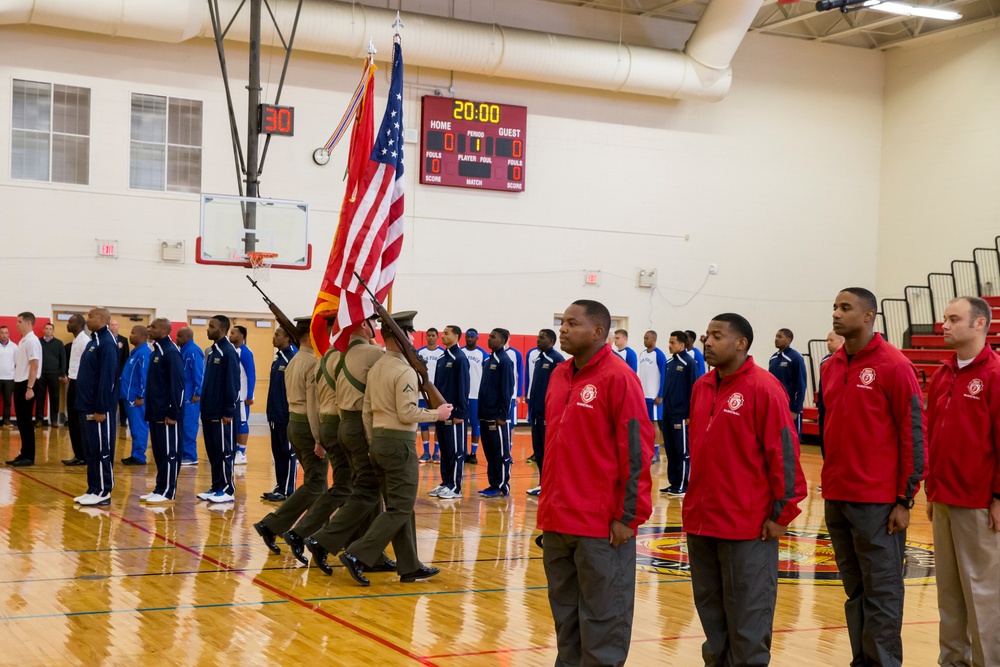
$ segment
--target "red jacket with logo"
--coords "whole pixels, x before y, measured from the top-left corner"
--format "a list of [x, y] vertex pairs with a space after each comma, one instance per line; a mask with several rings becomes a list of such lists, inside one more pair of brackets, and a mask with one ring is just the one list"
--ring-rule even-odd
[[695, 382], [692, 395], [689, 431], [690, 453], [690, 479], [682, 514], [685, 533], [734, 540], [760, 539], [762, 526], [768, 518], [785, 527], [801, 512], [797, 504], [807, 495], [807, 486], [799, 460], [799, 444], [788, 406], [788, 396], [782, 384], [765, 369], [758, 367], [750, 356], [737, 371], [720, 379], [717, 368]]
[[959, 370], [956, 355], [948, 360], [931, 378], [927, 409], [929, 468], [926, 485], [928, 500], [970, 508], [989, 508], [995, 493], [1000, 493], [1000, 389], [1000, 358], [987, 345], [968, 366]]
[[822, 472], [822, 496], [828, 500], [875, 503], [894, 503], [897, 497], [913, 498], [926, 471], [924, 442], [925, 420], [922, 408], [922, 397], [914, 365], [877, 333], [868, 344], [848, 361], [845, 346], [834, 353], [821, 367], [821, 377], [825, 456]]
[[608, 538], [611, 522], [616, 519], [636, 530], [651, 514], [651, 480], [649, 468], [653, 452], [653, 430], [647, 412], [644, 394], [637, 375], [605, 345], [582, 369], [577, 370], [573, 358], [560, 364], [552, 371], [546, 396], [546, 424], [545, 457], [541, 483], [543, 490], [539, 500], [537, 523], [538, 529], [585, 537]]

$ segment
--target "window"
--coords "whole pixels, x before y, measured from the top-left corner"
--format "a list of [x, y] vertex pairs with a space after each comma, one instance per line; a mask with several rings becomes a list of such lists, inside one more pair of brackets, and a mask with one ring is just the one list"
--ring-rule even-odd
[[137, 189], [200, 193], [201, 185], [202, 103], [197, 101], [142, 94], [133, 94], [131, 105], [130, 188]]
[[88, 185], [89, 176], [90, 89], [15, 79], [13, 91], [11, 169], [11, 178], [18, 179]]

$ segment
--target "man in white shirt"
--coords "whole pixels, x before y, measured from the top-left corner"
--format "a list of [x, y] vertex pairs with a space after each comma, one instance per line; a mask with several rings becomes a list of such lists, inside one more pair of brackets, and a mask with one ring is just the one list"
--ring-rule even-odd
[[8, 429], [11, 425], [11, 405], [14, 392], [14, 375], [15, 357], [18, 345], [10, 340], [8, 326], [0, 326], [0, 400], [2, 400], [2, 426]]
[[17, 315], [17, 327], [22, 336], [15, 357], [14, 383], [14, 405], [17, 417], [17, 423], [21, 441], [21, 449], [19, 455], [6, 463], [15, 467], [26, 467], [34, 465], [35, 449], [35, 436], [32, 415], [34, 404], [34, 386], [40, 377], [42, 351], [40, 343], [33, 331], [35, 320], [33, 313], [25, 311]]
[[74, 337], [71, 348], [68, 362], [67, 411], [67, 423], [74, 457], [61, 461], [66, 466], [79, 466], [86, 465], [81, 430], [80, 416], [75, 406], [76, 402], [76, 383], [80, 365], [80, 361], [90, 341], [90, 337], [87, 331], [84, 317], [79, 314], [73, 314], [67, 323], [67, 329]]
[[[435, 379], [437, 360], [443, 356], [445, 352], [438, 344], [439, 333], [436, 328], [432, 327], [425, 332], [426, 345], [417, 350], [417, 354], [424, 362], [427, 367], [428, 377], [432, 385]], [[423, 453], [418, 460], [421, 463], [429, 463], [440, 464], [440, 449], [439, 444], [435, 442], [433, 457], [430, 452], [430, 423], [419, 423], [423, 447]], [[426, 404], [421, 397], [418, 402], [418, 407], [427, 408]]]

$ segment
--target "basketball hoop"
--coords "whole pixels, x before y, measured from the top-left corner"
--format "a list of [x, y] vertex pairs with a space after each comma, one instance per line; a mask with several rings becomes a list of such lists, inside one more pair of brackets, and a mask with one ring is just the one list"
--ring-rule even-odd
[[260, 252], [252, 251], [247, 253], [247, 259], [249, 260], [253, 278], [256, 281], [268, 282], [270, 269], [274, 260], [278, 257], [278, 253], [268, 252]]

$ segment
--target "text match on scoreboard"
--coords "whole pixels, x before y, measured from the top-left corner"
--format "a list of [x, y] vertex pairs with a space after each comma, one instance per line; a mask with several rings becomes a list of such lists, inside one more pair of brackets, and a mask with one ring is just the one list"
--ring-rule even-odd
[[424, 96], [422, 100], [420, 182], [429, 185], [443, 185], [478, 189], [520, 192], [525, 190], [525, 133], [527, 117], [527, 107], [433, 96]]

